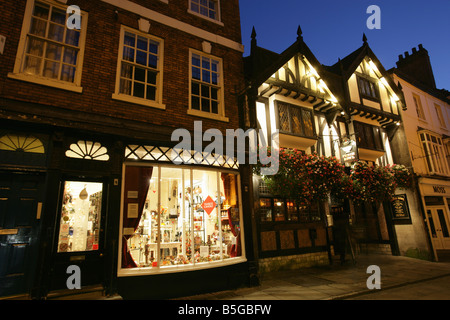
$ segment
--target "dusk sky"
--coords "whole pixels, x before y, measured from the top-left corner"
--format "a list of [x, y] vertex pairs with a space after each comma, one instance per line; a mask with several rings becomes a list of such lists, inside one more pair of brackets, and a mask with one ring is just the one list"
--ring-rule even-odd
[[[304, 40], [318, 60], [324, 65], [331, 65], [343, 58], [361, 46], [363, 32], [367, 36], [369, 45], [384, 66], [386, 70], [396, 66], [399, 54], [404, 54], [405, 50], [412, 54], [412, 48], [422, 44], [429, 54], [438, 90], [444, 88], [450, 91], [450, 0], [385, 0], [381, 1], [365, 0], [277, 0], [239, 0], [242, 31], [242, 42], [245, 47], [244, 57], [249, 55], [252, 26], [256, 29], [258, 46], [280, 53], [290, 46], [296, 39], [297, 26], [301, 26]], [[381, 29], [368, 29], [366, 22], [372, 15], [365, 12], [370, 5], [377, 5], [381, 11]]]

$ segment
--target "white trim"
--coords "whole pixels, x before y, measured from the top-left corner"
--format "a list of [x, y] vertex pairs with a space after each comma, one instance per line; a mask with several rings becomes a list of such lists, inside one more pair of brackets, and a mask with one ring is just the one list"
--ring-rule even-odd
[[28, 75], [21, 73], [8, 73], [8, 78], [23, 81], [29, 82], [33, 83], [52, 87], [64, 90], [71, 91], [79, 93], [82, 93], [83, 88], [69, 82], [59, 81], [53, 79], [32, 75]]
[[187, 112], [187, 114], [195, 116], [207, 118], [211, 119], [225, 122], [229, 122], [229, 118], [218, 114], [214, 114], [209, 112], [200, 111], [202, 110], [189, 109]]
[[139, 15], [144, 18], [148, 19], [190, 34], [211, 42], [227, 47], [240, 52], [244, 52], [244, 46], [240, 43], [207, 31], [178, 20], [142, 6], [128, 0], [101, 0], [101, 1], [131, 12]]
[[[225, 91], [223, 69], [223, 61], [221, 58], [190, 48], [189, 51], [189, 96], [188, 109], [187, 114], [202, 117], [221, 121], [225, 122], [229, 122], [229, 118], [225, 116], [225, 104], [224, 93]], [[201, 57], [206, 57], [213, 60], [217, 60], [219, 63], [219, 68], [218, 72], [219, 76], [219, 83], [215, 86], [219, 88], [218, 105], [218, 112], [216, 115], [215, 113], [192, 109], [191, 104], [192, 98], [191, 100], [192, 72], [192, 55], [194, 54], [198, 55]], [[209, 83], [204, 82], [205, 86]], [[203, 83], [201, 80], [199, 83]], [[211, 84], [208, 85], [212, 86]]]
[[154, 101], [137, 97], [131, 96], [124, 94], [120, 94], [113, 93], [112, 95], [112, 99], [135, 104], [161, 109], [165, 110], [166, 109], [166, 105], [164, 104], [158, 103]]
[[[21, 33], [19, 40], [13, 72], [8, 74], [9, 78], [45, 85], [57, 88], [82, 93], [81, 78], [83, 67], [84, 56], [87, 27], [88, 14], [81, 10], [82, 22], [79, 41], [79, 48], [76, 67], [75, 68], [74, 83], [71, 82], [47, 78], [39, 75], [27, 75], [22, 72], [23, 61], [24, 59], [27, 39], [30, 28], [31, 21], [35, 0], [28, 0], [26, 6], [23, 18], [23, 21]], [[67, 7], [59, 2], [44, 0], [40, 0], [38, 1], [62, 9], [66, 11]]]
[[[126, 102], [162, 109], [166, 108], [165, 104], [162, 103], [163, 95], [162, 96], [163, 88], [163, 69], [164, 47], [164, 40], [160, 38], [140, 31], [123, 25], [121, 25], [117, 63], [115, 85], [115, 90], [112, 95], [112, 99], [119, 100]], [[126, 31], [158, 42], [158, 56], [157, 67], [158, 73], [157, 77], [155, 101], [124, 94], [120, 94], [120, 83], [121, 67], [123, 60], [123, 53], [124, 35]]]

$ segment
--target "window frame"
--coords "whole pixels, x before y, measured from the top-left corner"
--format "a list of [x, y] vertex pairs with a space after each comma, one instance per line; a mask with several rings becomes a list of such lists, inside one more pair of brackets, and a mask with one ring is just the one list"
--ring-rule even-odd
[[[221, 121], [228, 122], [229, 118], [225, 116], [224, 93], [225, 91], [223, 69], [223, 61], [221, 58], [199, 51], [190, 48], [189, 53], [189, 80], [188, 93], [189, 97], [188, 102], [188, 109], [187, 113], [191, 115], [208, 118]], [[214, 87], [218, 89], [218, 112], [217, 114], [210, 111], [209, 112], [201, 110], [201, 103], [199, 110], [192, 108], [192, 82], [196, 82], [200, 84], [204, 84], [210, 87]], [[193, 79], [192, 68], [193, 68], [192, 61], [193, 55], [197, 55], [201, 58], [204, 57], [218, 62], [218, 83], [219, 84], [215, 85], [211, 83], [204, 82], [201, 80]]]
[[[115, 83], [115, 90], [112, 95], [112, 99], [123, 101], [160, 109], [164, 109], [167, 107], [163, 103], [163, 77], [164, 69], [163, 71], [164, 59], [164, 40], [160, 38], [123, 25], [121, 25], [118, 52], [117, 65]], [[147, 38], [146, 40], [158, 42], [157, 66], [156, 86], [155, 100], [151, 100], [122, 93], [120, 93], [120, 84], [122, 65], [124, 61], [134, 66], [140, 65], [134, 62], [128, 62], [123, 59], [124, 40], [126, 32], [139, 36]], [[145, 66], [146, 71], [151, 68]]]
[[[22, 70], [25, 59], [25, 52], [28, 41], [32, 19], [34, 9], [36, 2], [39, 2], [59, 9], [65, 12], [69, 6], [52, 1], [44, 0], [28, 0], [26, 4], [23, 21], [13, 72], [8, 73], [8, 78], [29, 82], [75, 92], [81, 93], [83, 89], [81, 85], [85, 48], [88, 20], [88, 13], [80, 10], [81, 18], [81, 24], [77, 60], [75, 68], [74, 82], [48, 78], [42, 75], [35, 75], [25, 74]], [[53, 42], [53, 40], [45, 38], [43, 41], [49, 42]]]
[[416, 106], [416, 111], [418, 119], [421, 120], [426, 121], [425, 113], [423, 107], [422, 102], [420, 96], [414, 93], [412, 93], [412, 97], [414, 102], [415, 108]]
[[[427, 169], [428, 173], [432, 175], [437, 175], [450, 176], [450, 170], [446, 152], [445, 147], [445, 141], [443, 141], [443, 137], [435, 134], [431, 132], [422, 130], [418, 132], [418, 137], [421, 147], [423, 151]], [[438, 156], [440, 156], [436, 158], [436, 150]]]
[[[361, 98], [370, 100], [376, 102], [381, 103], [381, 101], [379, 89], [377, 83], [371, 79], [369, 80], [368, 78], [361, 75], [357, 75], [357, 81], [359, 94]], [[362, 87], [363, 85], [361, 82], [365, 82], [364, 83], [365, 86], [366, 83], [373, 86], [373, 89], [375, 96], [370, 95], [366, 94], [366, 90]]]
[[[353, 123], [355, 136], [355, 140], [358, 148], [360, 148], [385, 152], [386, 151], [383, 143], [382, 128], [377, 126], [358, 121], [354, 121]], [[368, 139], [367, 134], [369, 132], [371, 132], [372, 138], [373, 147], [369, 146], [366, 140]], [[363, 129], [363, 137], [359, 136], [359, 131], [355, 128], [355, 124]], [[377, 147], [376, 136], [379, 136], [378, 142], [380, 145], [380, 147]], [[361, 141], [362, 141], [366, 141], [364, 142], [361, 146]], [[375, 131], [378, 129], [378, 132]]]
[[[212, 1], [214, 2], [216, 7], [215, 11], [217, 18], [218, 19], [211, 18], [201, 13], [193, 10], [191, 9], [192, 3], [193, 0], [189, 0], [188, 3], [188, 8], [187, 12], [194, 15], [204, 19], [210, 21], [219, 25], [224, 26], [224, 25], [221, 19], [220, 0], [206, 0], [208, 1]], [[200, 5], [200, 0], [199, 2], [199, 7]]]
[[[315, 223], [323, 221], [322, 214], [322, 209], [319, 203], [305, 207], [298, 205], [294, 200], [280, 197], [265, 195], [258, 198], [259, 204], [261, 204], [261, 200], [269, 200], [271, 213], [270, 219], [266, 220], [261, 219], [263, 218], [261, 213], [262, 207], [259, 206], [257, 210], [257, 220], [259, 224], [284, 224], [289, 223], [294, 224]], [[277, 202], [283, 203], [278, 207], [282, 207], [283, 215], [282, 217], [278, 216], [277, 218], [275, 209], [278, 205], [277, 206]], [[296, 209], [290, 213], [289, 208], [289, 204], [294, 204], [290, 207]]]
[[[315, 114], [313, 109], [308, 108], [295, 105], [283, 101], [275, 100], [276, 112], [276, 121], [277, 127], [280, 133], [311, 139], [316, 139], [317, 135], [315, 121]], [[280, 109], [279, 111], [280, 104], [286, 106], [288, 111], [289, 131], [282, 130], [281, 126], [280, 117]], [[291, 109], [296, 109], [299, 111], [299, 115], [301, 119], [300, 123], [302, 128], [301, 128], [303, 133], [297, 133], [293, 132], [293, 126], [292, 122], [293, 118], [291, 115], [292, 114]], [[303, 118], [303, 112], [310, 112], [310, 116], [312, 131], [312, 135], [307, 135], [305, 132], [305, 122]]]
[[446, 129], [447, 129], [447, 126], [446, 126], [444, 117], [441, 106], [436, 103], [434, 103], [434, 105], [438, 121], [441, 128]]
[[[219, 180], [222, 173], [231, 174], [235, 175], [236, 179], [238, 207], [239, 211], [240, 229], [241, 253], [239, 256], [226, 258], [224, 257], [220, 260], [205, 262], [196, 262], [184, 265], [173, 265], [167, 266], [159, 264], [151, 267], [138, 267], [130, 268], [122, 267], [122, 249], [124, 238], [123, 218], [124, 214], [124, 200], [127, 196], [125, 193], [125, 187], [122, 183], [121, 197], [120, 220], [119, 250], [117, 260], [118, 266], [117, 275], [121, 277], [137, 275], [142, 275], [163, 274], [177, 272], [195, 271], [205, 269], [216, 268], [245, 262], [247, 261], [246, 254], [245, 230], [242, 200], [241, 176], [239, 171], [222, 168], [201, 166], [189, 165], [180, 165], [161, 163], [158, 161], [145, 161], [147, 163], [131, 161], [125, 161], [122, 166], [122, 181], [125, 181], [125, 172], [126, 166], [132, 166], [153, 167], [153, 170], [158, 170], [157, 179], [159, 193], [162, 191], [160, 183], [163, 179], [161, 173], [163, 168], [181, 169], [184, 175], [187, 170], [191, 176], [196, 171], [204, 171], [216, 173]], [[159, 244], [163, 243], [160, 238]], [[161, 195], [159, 194], [158, 197], [160, 200]]]

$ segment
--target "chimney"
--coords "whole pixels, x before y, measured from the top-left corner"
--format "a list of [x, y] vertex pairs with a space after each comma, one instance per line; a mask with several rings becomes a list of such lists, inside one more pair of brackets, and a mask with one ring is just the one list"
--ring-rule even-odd
[[404, 58], [402, 55], [399, 55], [399, 59], [396, 64], [397, 65], [397, 69], [418, 82], [430, 88], [436, 89], [435, 80], [428, 52], [426, 49], [424, 49], [422, 44], [419, 44], [418, 49], [414, 48], [413, 47], [411, 55], [407, 50], [404, 54]]

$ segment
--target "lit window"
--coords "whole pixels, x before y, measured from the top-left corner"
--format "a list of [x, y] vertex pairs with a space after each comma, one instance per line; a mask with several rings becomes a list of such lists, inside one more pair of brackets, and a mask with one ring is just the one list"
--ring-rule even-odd
[[190, 9], [191, 11], [214, 20], [219, 20], [218, 13], [218, 1], [216, 0], [190, 0]]
[[373, 82], [361, 77], [358, 77], [358, 84], [360, 93], [363, 98], [367, 98], [373, 100], [379, 101], [379, 94], [378, 90], [377, 85]]
[[104, 161], [108, 161], [109, 157], [107, 149], [97, 142], [79, 140], [76, 144], [71, 144], [69, 148], [65, 153], [66, 157], [73, 158], [93, 160]]
[[33, 153], [44, 153], [45, 151], [44, 147], [41, 141], [35, 137], [29, 136], [12, 135], [6, 134], [0, 138], [0, 150], [17, 151]]
[[142, 34], [136, 31], [123, 27], [122, 29], [117, 76], [116, 94], [112, 97], [122, 99], [131, 98], [130, 102], [135, 102], [145, 104], [148, 102], [152, 103], [161, 104], [162, 94], [162, 71], [162, 40]]
[[186, 167], [144, 166], [135, 166], [127, 165], [125, 169], [122, 226], [123, 233], [121, 271], [132, 271], [135, 267], [140, 272], [147, 270], [151, 272], [155, 270], [163, 271], [196, 266], [202, 267], [227, 260], [242, 257], [243, 253], [241, 234], [241, 216], [239, 190], [239, 175], [232, 173], [228, 173], [212, 170], [199, 170]]
[[426, 132], [420, 132], [419, 135], [426, 160], [429, 173], [432, 174], [449, 175], [449, 170], [447, 164], [446, 157], [443, 145], [442, 138]]
[[87, 22], [87, 15], [81, 11], [81, 30], [66, 28], [66, 22], [68, 15], [66, 12], [67, 6], [59, 6], [43, 2], [29, 0], [25, 15], [22, 33], [23, 37], [19, 45], [19, 53], [24, 52], [17, 56], [14, 72], [11, 76], [25, 80], [64, 88], [64, 85], [80, 86], [81, 80], [81, 71]]
[[316, 136], [313, 123], [313, 113], [311, 109], [301, 108], [290, 104], [284, 103], [277, 101], [279, 125], [280, 132], [292, 134], [307, 137], [314, 137]]
[[191, 110], [197, 110], [203, 112], [214, 114], [223, 114], [223, 109], [221, 106], [222, 86], [221, 75], [221, 64], [219, 59], [207, 56], [201, 54], [191, 53], [191, 95], [190, 104]]
[[76, 181], [66, 181], [64, 185], [64, 192], [62, 202], [60, 217], [58, 245], [57, 252], [71, 252], [94, 251], [99, 250], [100, 240], [100, 221], [102, 205], [102, 193], [103, 183]]

